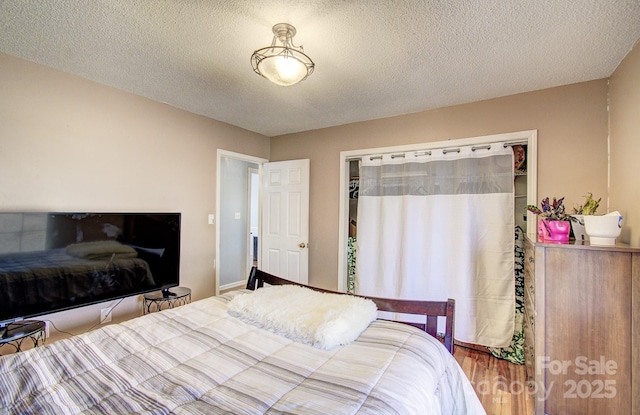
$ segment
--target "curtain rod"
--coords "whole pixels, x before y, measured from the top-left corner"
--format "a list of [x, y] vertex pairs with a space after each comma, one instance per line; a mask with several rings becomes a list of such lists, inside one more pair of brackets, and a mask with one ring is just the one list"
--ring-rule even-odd
[[[384, 153], [370, 154], [366, 154], [361, 156], [348, 158], [346, 160], [347, 162], [354, 161], [360, 161], [364, 157], [371, 156], [371, 160], [383, 158], [383, 155], [390, 154], [392, 158], [404, 157], [404, 153], [390, 152], [386, 152]], [[414, 151], [414, 156], [423, 155], [431, 155], [431, 150], [443, 150], [443, 152], [447, 152], [460, 151], [458, 147], [438, 147], [427, 151], [423, 150], [418, 150]], [[527, 140], [521, 140], [519, 141], [514, 141], [506, 142], [502, 145], [505, 147], [527, 144]], [[472, 150], [485, 149], [489, 149], [491, 144], [487, 143], [488, 144], [472, 146]]]

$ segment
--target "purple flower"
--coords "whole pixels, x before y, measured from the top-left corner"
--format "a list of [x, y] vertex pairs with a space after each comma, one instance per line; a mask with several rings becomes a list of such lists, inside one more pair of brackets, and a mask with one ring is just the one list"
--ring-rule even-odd
[[563, 203], [564, 197], [559, 199], [553, 198], [552, 202], [550, 202], [549, 196], [541, 200], [540, 207], [542, 208], [532, 205], [527, 205], [526, 209], [531, 212], [542, 217], [543, 219], [552, 220], [573, 220], [575, 219], [565, 213], [565, 207]]

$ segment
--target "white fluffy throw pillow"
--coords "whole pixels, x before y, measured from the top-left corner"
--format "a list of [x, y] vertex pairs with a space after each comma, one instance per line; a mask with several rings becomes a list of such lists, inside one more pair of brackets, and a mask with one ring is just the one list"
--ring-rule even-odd
[[373, 301], [355, 296], [320, 292], [308, 288], [292, 285], [262, 287], [251, 293], [234, 297], [229, 303], [228, 313], [251, 324], [264, 328], [295, 341], [307, 344], [326, 350], [352, 342], [360, 335], [377, 316], [377, 308]]

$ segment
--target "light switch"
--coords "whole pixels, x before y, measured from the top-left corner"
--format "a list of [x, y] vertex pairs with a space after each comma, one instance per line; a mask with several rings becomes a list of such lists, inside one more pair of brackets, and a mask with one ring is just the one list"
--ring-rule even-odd
[[208, 223], [209, 225], [213, 225], [214, 223], [215, 218], [214, 214], [209, 214], [208, 217]]
[[239, 212], [235, 212], [235, 219], [241, 219], [241, 213]]

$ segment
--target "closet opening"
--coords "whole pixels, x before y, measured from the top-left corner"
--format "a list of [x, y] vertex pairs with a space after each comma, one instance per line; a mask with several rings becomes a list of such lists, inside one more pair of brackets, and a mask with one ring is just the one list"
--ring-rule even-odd
[[349, 276], [355, 272], [354, 255], [357, 251], [358, 221], [359, 165], [363, 157], [379, 156], [383, 154], [392, 155], [412, 151], [421, 154], [437, 149], [451, 148], [470, 145], [475, 146], [483, 146], [497, 142], [505, 142], [517, 149], [518, 154], [514, 154], [514, 161], [521, 161], [519, 168], [515, 164], [514, 187], [515, 194], [514, 207], [514, 213], [515, 225], [521, 227], [525, 233], [535, 232], [536, 219], [534, 215], [526, 211], [525, 206], [529, 204], [537, 204], [537, 130], [528, 130], [518, 132], [417, 144], [400, 146], [343, 151], [340, 155], [340, 191], [339, 208], [340, 212], [339, 223], [338, 249], [340, 253], [338, 260], [337, 285], [339, 291], [350, 291], [353, 287], [353, 283]]
[[[527, 213], [526, 208], [528, 197], [528, 183], [527, 158], [528, 146], [525, 144], [512, 145], [512, 147], [514, 154], [514, 185], [515, 189], [514, 212], [515, 226], [521, 228], [525, 233], [527, 230]], [[535, 200], [532, 204], [536, 204]]]
[[358, 203], [359, 181], [359, 173], [360, 161], [357, 159], [347, 160], [349, 172], [348, 222], [347, 259], [347, 266], [348, 266], [346, 291], [355, 295], [355, 266], [357, 243], [357, 211]]
[[[489, 346], [493, 354], [508, 360], [517, 360], [520, 353], [509, 353], [509, 349], [521, 350], [521, 298], [523, 258], [521, 244], [524, 234], [535, 228], [535, 217], [530, 218], [525, 206], [536, 201], [536, 130], [516, 133], [390, 148], [381, 148], [341, 153], [341, 233], [340, 248], [345, 258], [340, 268], [344, 278], [338, 285], [345, 291], [367, 295], [375, 295], [364, 291], [376, 286], [375, 290], [390, 290], [388, 295], [376, 295], [412, 299], [416, 295], [460, 297], [461, 305], [467, 305], [461, 314], [468, 327], [503, 316], [498, 331], [479, 338], [470, 330], [459, 341]], [[479, 311], [468, 298], [478, 299], [468, 293], [480, 281], [467, 276], [469, 269], [474, 270], [479, 251], [461, 251], [458, 260], [445, 260], [446, 252], [471, 246], [490, 245], [483, 255], [497, 254], [501, 258], [480, 260], [482, 267], [475, 269], [484, 273], [482, 285], [494, 280], [496, 295], [491, 295], [481, 301], [497, 303], [481, 308], [495, 314]], [[490, 241], [477, 238], [494, 232], [496, 237]], [[503, 264], [510, 255], [514, 260], [509, 268]], [[446, 280], [456, 280], [450, 293]], [[515, 319], [510, 315], [514, 308], [512, 302], [515, 291]], [[451, 277], [445, 280], [437, 277], [443, 273]], [[474, 206], [472, 215], [464, 206]], [[426, 234], [417, 229], [429, 229]]]

